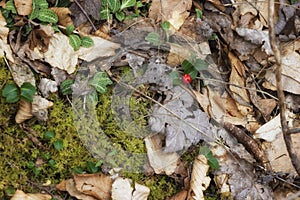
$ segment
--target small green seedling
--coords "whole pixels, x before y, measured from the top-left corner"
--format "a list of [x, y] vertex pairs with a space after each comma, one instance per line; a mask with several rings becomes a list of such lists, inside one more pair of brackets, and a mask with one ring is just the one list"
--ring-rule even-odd
[[71, 87], [74, 83], [75, 81], [72, 79], [67, 79], [63, 81], [60, 86], [60, 90], [63, 95], [67, 95], [72, 94], [72, 90]]
[[158, 33], [154, 32], [150, 32], [145, 38], [146, 41], [151, 43], [151, 44], [155, 46], [159, 46], [163, 44], [163, 40], [162, 40], [160, 35]]
[[89, 85], [96, 89], [96, 91], [102, 94], [104, 94], [107, 90], [107, 86], [112, 84], [113, 83], [108, 76], [106, 72], [97, 72], [94, 76], [89, 82]]
[[33, 96], [36, 92], [36, 90], [34, 86], [30, 83], [28, 82], [24, 82], [26, 83], [23, 83], [20, 89], [18, 88], [16, 84], [12, 83], [13, 84], [6, 84], [3, 90], [2, 91], [2, 96], [6, 98], [6, 102], [9, 103], [15, 103], [19, 101], [20, 97], [26, 101], [31, 102], [33, 101]]
[[55, 140], [53, 144], [55, 149], [59, 151], [60, 150], [63, 148], [63, 140], [59, 139], [56, 140], [56, 142]]
[[196, 11], [196, 15], [197, 19], [202, 19], [203, 15], [202, 10], [196, 8], [195, 11]]
[[171, 26], [170, 22], [168, 21], [164, 21], [161, 26], [162, 28], [165, 32], [166, 37], [166, 41], [169, 42], [169, 32], [168, 32]]
[[52, 131], [47, 131], [44, 133], [44, 137], [46, 140], [50, 140], [55, 137], [55, 133]]
[[203, 146], [200, 148], [200, 152], [199, 153], [204, 155], [207, 159], [208, 163], [211, 168], [211, 169], [215, 170], [219, 168], [219, 164], [217, 159], [213, 156], [212, 152], [209, 148], [208, 146]]
[[96, 164], [92, 162], [88, 161], [87, 164], [86, 169], [88, 173], [92, 173], [93, 174], [99, 171], [99, 165], [98, 167], [96, 162]]
[[137, 0], [122, 0], [122, 2], [119, 0], [103, 0], [102, 5], [103, 5], [101, 11], [101, 20], [107, 19], [111, 19], [113, 14], [118, 19], [116, 20], [122, 21], [124, 20], [126, 16], [125, 15], [124, 9], [127, 8], [138, 6], [139, 6], [136, 1]]

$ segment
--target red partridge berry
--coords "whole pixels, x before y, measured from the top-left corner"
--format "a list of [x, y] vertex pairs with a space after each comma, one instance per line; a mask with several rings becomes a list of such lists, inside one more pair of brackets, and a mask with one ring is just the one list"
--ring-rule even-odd
[[188, 84], [190, 84], [192, 81], [192, 79], [190, 75], [188, 74], [184, 74], [182, 77], [182, 79], [183, 83]]

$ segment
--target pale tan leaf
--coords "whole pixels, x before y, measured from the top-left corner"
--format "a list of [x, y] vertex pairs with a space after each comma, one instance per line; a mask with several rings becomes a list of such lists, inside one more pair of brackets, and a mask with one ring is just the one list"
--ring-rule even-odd
[[5, 55], [8, 60], [12, 62], [14, 62], [14, 59], [12, 55], [12, 51], [10, 47], [11, 46], [7, 44], [7, 39], [9, 31], [9, 28], [6, 27], [6, 22], [4, 17], [2, 16], [2, 12], [0, 12], [0, 56], [3, 57]]
[[45, 98], [48, 98], [49, 94], [49, 92], [53, 93], [58, 91], [58, 86], [56, 82], [52, 80], [46, 78], [42, 78], [40, 81], [39, 88], [40, 92], [42, 93]]
[[204, 200], [204, 196], [203, 191], [205, 191], [208, 187], [210, 183], [211, 179], [209, 176], [207, 176], [209, 168], [206, 157], [203, 155], [198, 155], [194, 162], [191, 179], [190, 184], [190, 189], [188, 197], [188, 200]]
[[32, 11], [32, 6], [33, 0], [14, 0], [14, 3], [16, 8], [19, 15], [25, 15], [23, 16], [29, 15]]
[[82, 193], [93, 197], [97, 199], [105, 200], [109, 200], [110, 198], [110, 193], [112, 185], [112, 181], [110, 177], [103, 174], [76, 174], [75, 176], [74, 174], [74, 179], [76, 187], [77, 190]]
[[89, 62], [97, 58], [106, 57], [115, 55], [115, 50], [119, 48], [120, 48], [120, 44], [115, 43], [104, 39], [99, 37], [94, 36], [90, 36], [93, 41], [94, 41], [94, 45], [92, 47], [86, 48], [82, 47], [77, 51], [79, 58], [88, 62]]
[[214, 181], [219, 189], [220, 194], [221, 192], [222, 197], [229, 197], [230, 195], [230, 188], [228, 184], [228, 178], [229, 178], [227, 174], [221, 174], [217, 175], [218, 174], [214, 175]]
[[147, 200], [150, 193], [150, 189], [147, 187], [136, 182], [135, 185], [135, 189], [132, 196], [132, 200]]
[[75, 181], [72, 179], [68, 179], [66, 182], [66, 190], [71, 196], [75, 197], [80, 200], [97, 200], [97, 199], [91, 196], [84, 194], [77, 190], [76, 186], [75, 185]]
[[61, 33], [57, 33], [53, 35], [53, 36], [50, 40], [50, 45], [49, 43], [48, 51], [44, 53], [45, 59], [45, 61], [49, 63], [52, 67], [56, 67], [63, 70], [67, 71], [68, 74], [72, 74], [75, 71], [77, 62], [78, 62], [78, 53], [74, 51], [74, 50], [69, 43], [69, 40], [67, 36]]
[[149, 12], [149, 17], [157, 21], [169, 21], [173, 27], [177, 30], [179, 29], [189, 15], [188, 9], [189, 10], [190, 10], [192, 5], [192, 0], [166, 0], [162, 1], [158, 0], [153, 0]]
[[39, 194], [41, 193], [33, 194], [27, 194], [25, 193], [21, 190], [17, 190], [11, 199], [12, 200], [49, 200], [53, 198], [48, 194]]
[[53, 11], [57, 14], [58, 18], [58, 23], [61, 25], [65, 27], [72, 25], [73, 25], [73, 22], [71, 18], [71, 12], [69, 8], [63, 7], [52, 7], [49, 9]]
[[177, 153], [166, 153], [162, 151], [162, 139], [159, 135], [155, 135], [153, 136], [149, 136], [145, 138], [145, 142], [146, 146], [148, 159], [151, 166], [154, 170], [156, 174], [164, 174], [164, 173], [168, 175], [173, 174], [177, 166], [177, 163], [180, 157]]
[[28, 102], [21, 98], [19, 102], [19, 109], [15, 117], [16, 124], [17, 122], [18, 124], [23, 122], [28, 119], [31, 119], [33, 117], [32, 110], [32, 104], [29, 102]]
[[53, 106], [53, 102], [49, 101], [46, 99], [38, 95], [34, 95], [36, 96], [33, 96], [32, 109], [32, 114], [39, 120], [44, 122], [47, 121], [48, 117], [48, 111], [47, 109]]
[[133, 189], [131, 186], [132, 183], [130, 179], [126, 179], [118, 177], [113, 183], [112, 186], [112, 200], [130, 200], [132, 199], [132, 195]]

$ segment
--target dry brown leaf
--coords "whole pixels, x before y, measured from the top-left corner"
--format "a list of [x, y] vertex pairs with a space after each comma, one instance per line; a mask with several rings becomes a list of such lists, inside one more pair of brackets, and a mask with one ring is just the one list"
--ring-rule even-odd
[[51, 7], [50, 9], [56, 13], [58, 17], [58, 23], [63, 26], [66, 27], [74, 24], [73, 23], [73, 22], [70, 15], [71, 15], [71, 10], [70, 12], [69, 8], [61, 7]]
[[190, 184], [190, 189], [187, 200], [204, 200], [204, 196], [203, 191], [205, 191], [208, 187], [210, 183], [211, 179], [209, 176], [207, 176], [209, 168], [206, 157], [203, 155], [198, 155], [194, 162], [191, 179]]
[[148, 159], [151, 166], [154, 170], [156, 174], [164, 174], [171, 175], [175, 170], [177, 166], [177, 163], [180, 157], [177, 153], [173, 152], [174, 153], [166, 153], [162, 151], [162, 140], [161, 135], [156, 135], [152, 136], [149, 136], [145, 138], [145, 142], [146, 146]]
[[[298, 65], [299, 62], [300, 64], [300, 53], [299, 55], [300, 47], [300, 38], [298, 38], [298, 39], [291, 42], [285, 44], [282, 48], [282, 76], [283, 90], [294, 94], [300, 94], [300, 69]], [[266, 74], [265, 77], [269, 83], [270, 82], [273, 86], [276, 86], [276, 82], [274, 70], [275, 66], [274, 65], [273, 69], [269, 69]]]
[[11, 199], [12, 200], [48, 200], [52, 199], [51, 195], [47, 194], [43, 194], [39, 193], [35, 194], [27, 194], [20, 190], [17, 190]]
[[15, 117], [16, 124], [17, 122], [18, 124], [23, 122], [28, 119], [31, 119], [33, 117], [32, 110], [32, 104], [29, 102], [28, 102], [21, 98], [19, 102], [19, 109]]
[[246, 89], [237, 87], [234, 85], [243, 86], [245, 87], [245, 80], [246, 76], [245, 69], [243, 64], [233, 53], [229, 52], [228, 55], [231, 64], [231, 68], [230, 81], [229, 79], [230, 84], [234, 84], [229, 86], [229, 88], [232, 92], [233, 93], [233, 97], [236, 101], [237, 106], [239, 111], [244, 115], [247, 115], [252, 109], [249, 104], [250, 100]]
[[188, 192], [185, 190], [183, 190], [179, 192], [174, 195], [169, 199], [167, 200], [186, 200], [187, 194]]
[[1, 57], [6, 56], [6, 57], [9, 61], [14, 62], [14, 59], [12, 55], [12, 51], [10, 47], [11, 46], [7, 44], [7, 39], [9, 31], [9, 28], [6, 27], [6, 21], [4, 17], [2, 16], [2, 12], [0, 12], [0, 55]]
[[82, 193], [97, 198], [95, 199], [108, 200], [110, 199], [110, 193], [112, 186], [112, 181], [110, 177], [103, 174], [75, 174], [74, 176], [75, 186], [78, 191]]
[[25, 16], [31, 14], [32, 10], [32, 6], [33, 0], [14, 0], [14, 3], [16, 8], [19, 15], [21, 15]]
[[49, 101], [41, 96], [35, 95], [34, 97], [33, 95], [32, 110], [32, 114], [39, 120], [44, 122], [47, 121], [48, 117], [48, 111], [47, 109], [53, 106], [53, 102]]
[[177, 30], [179, 30], [179, 29], [189, 15], [188, 9], [189, 10], [190, 10], [192, 5], [192, 0], [166, 0], [162, 1], [158, 0], [153, 0], [149, 11], [149, 17], [155, 20], [156, 21], [169, 21], [172, 26]]
[[97, 200], [97, 199], [91, 196], [84, 194], [77, 190], [77, 188], [76, 188], [74, 179], [68, 179], [66, 182], [66, 191], [72, 196], [78, 198], [76, 199], [85, 200]]

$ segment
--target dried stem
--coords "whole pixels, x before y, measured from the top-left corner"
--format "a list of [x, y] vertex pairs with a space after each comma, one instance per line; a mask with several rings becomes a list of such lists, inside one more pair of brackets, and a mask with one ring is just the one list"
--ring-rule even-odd
[[269, 15], [269, 36], [271, 47], [274, 53], [276, 64], [275, 62], [276, 68], [276, 76], [277, 92], [280, 111], [280, 117], [283, 135], [287, 150], [291, 160], [292, 164], [299, 176], [300, 176], [300, 167], [299, 163], [300, 163], [296, 153], [292, 146], [292, 141], [290, 132], [286, 118], [286, 109], [285, 98], [283, 90], [282, 79], [282, 69], [281, 56], [280, 51], [276, 43], [275, 31], [274, 26], [274, 0], [269, 0], [269, 6], [268, 4], [269, 10], [268, 9]]

